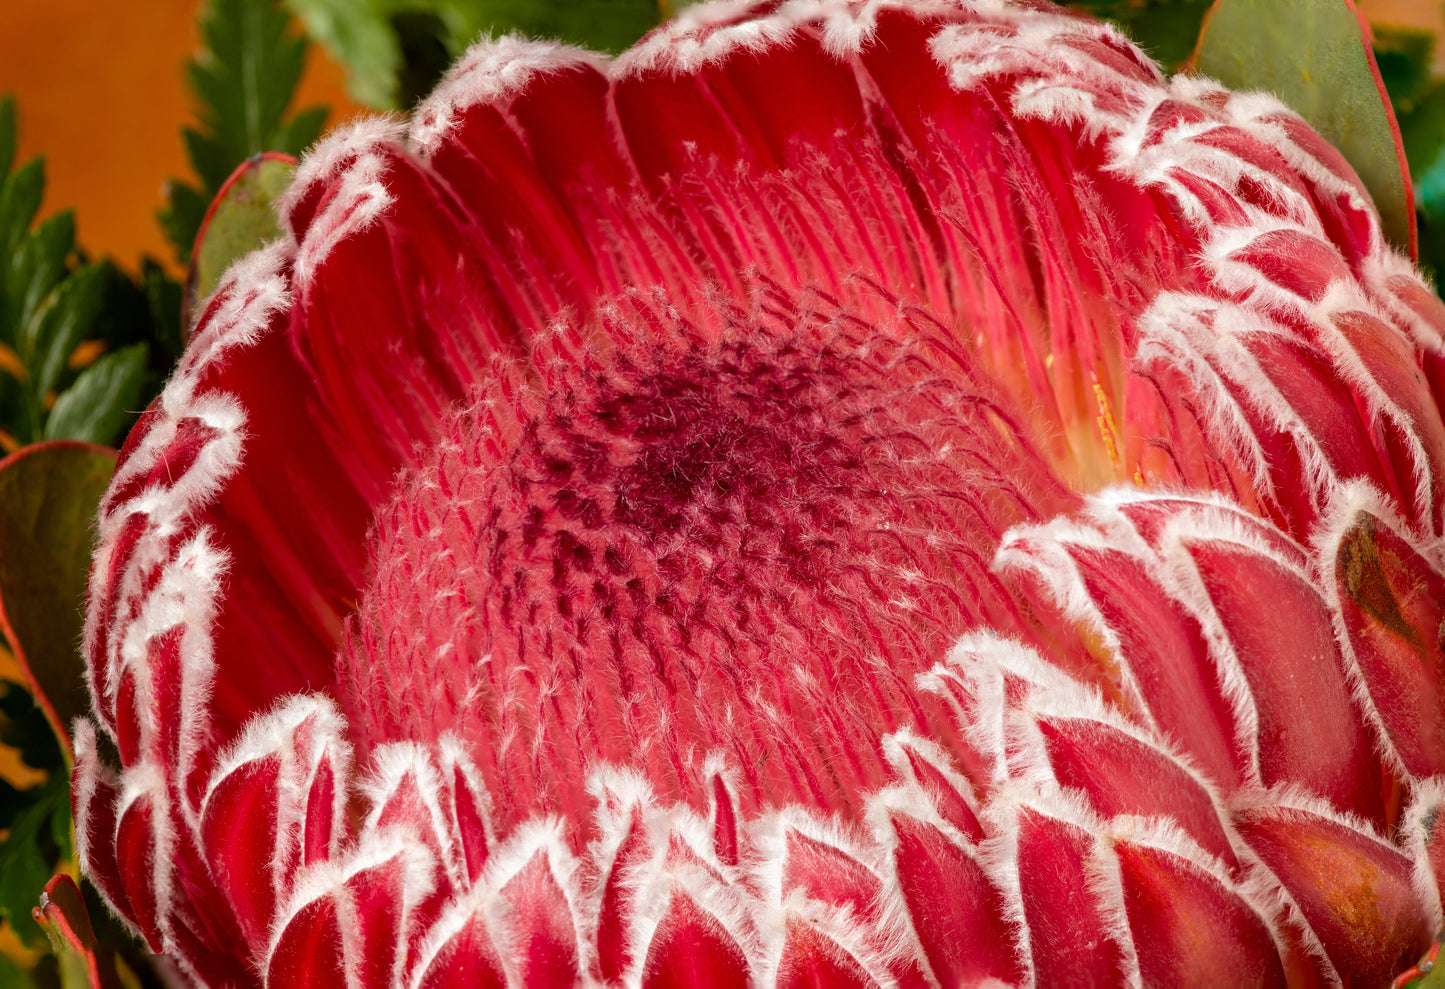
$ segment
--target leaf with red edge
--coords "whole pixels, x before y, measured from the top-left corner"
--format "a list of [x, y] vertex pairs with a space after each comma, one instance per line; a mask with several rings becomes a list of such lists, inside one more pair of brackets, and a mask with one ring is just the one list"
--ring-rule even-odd
[[67, 729], [73, 718], [88, 709], [81, 659], [77, 650], [82, 622], [82, 607], [93, 539], [92, 518], [114, 470], [116, 452], [101, 447], [70, 441], [55, 441], [26, 447], [0, 462], [0, 626], [25, 675], [28, 685], [70, 757]]
[[209, 297], [232, 262], [280, 235], [280, 229], [274, 205], [289, 185], [296, 166], [296, 158], [280, 152], [267, 152], [250, 157], [240, 164], [220, 188], [203, 219], [193, 247], [186, 286], [184, 326], [188, 326], [195, 303]]
[[97, 941], [81, 892], [69, 875], [61, 874], [52, 878], [40, 895], [40, 904], [32, 909], [33, 919], [45, 932], [60, 963], [62, 984], [69, 989], [85, 986], [91, 989], [111, 989], [119, 986], [113, 968], [101, 964], [97, 956]]
[[1372, 52], [1369, 28], [1351, 0], [1218, 0], [1205, 18], [1191, 68], [1232, 88], [1272, 91], [1341, 152], [1363, 182], [1379, 210], [1388, 240], [1415, 258], [1417, 247], [1413, 192], [1399, 129]]
[[1445, 984], [1445, 967], [1438, 964], [1441, 943], [1437, 940], [1415, 966], [1397, 976], [1391, 984], [1391, 989], [1441, 989]]

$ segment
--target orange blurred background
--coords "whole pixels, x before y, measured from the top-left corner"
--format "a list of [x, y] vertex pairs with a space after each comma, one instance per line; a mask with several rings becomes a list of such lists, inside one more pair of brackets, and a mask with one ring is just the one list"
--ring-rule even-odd
[[[162, 185], [170, 177], [194, 181], [184, 154], [178, 129], [192, 118], [192, 102], [184, 81], [182, 62], [198, 47], [195, 19], [199, 3], [193, 0], [0, 0], [0, 92], [16, 95], [20, 125], [17, 163], [37, 154], [45, 154], [48, 180], [43, 214], [74, 207], [80, 244], [94, 256], [109, 255], [134, 273], [142, 254], [150, 254], [176, 273], [175, 257], [153, 216], [163, 202]], [[328, 125], [355, 114], [358, 108], [346, 97], [342, 71], [313, 43], [295, 107], [326, 103], [334, 109]]]

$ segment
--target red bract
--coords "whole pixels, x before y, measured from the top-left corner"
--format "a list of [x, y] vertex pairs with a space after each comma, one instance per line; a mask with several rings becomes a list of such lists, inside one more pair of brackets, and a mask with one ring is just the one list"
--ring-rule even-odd
[[85, 645], [97, 720], [76, 727], [78, 841], [86, 872], [149, 943], [208, 985], [1198, 985], [1384, 983], [1424, 953], [1441, 923], [1439, 811], [1445, 792], [1441, 663], [1445, 309], [1382, 239], [1375, 211], [1343, 159], [1273, 99], [1161, 73], [1112, 29], [1047, 8], [999, 3], [826, 3], [700, 6], [614, 60], [507, 37], [474, 48], [407, 125], [371, 120], [327, 140], [302, 163], [284, 211], [285, 238], [237, 265], [204, 310], [177, 374], [132, 434], [101, 514]]

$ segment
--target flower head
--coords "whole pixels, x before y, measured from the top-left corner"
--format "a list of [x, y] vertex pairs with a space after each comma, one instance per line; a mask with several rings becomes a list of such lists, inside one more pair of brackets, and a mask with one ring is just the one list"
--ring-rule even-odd
[[312, 150], [285, 202], [283, 239], [237, 265], [205, 308], [178, 372], [132, 433], [101, 515], [85, 642], [96, 720], [78, 724], [76, 804], [81, 860], [116, 912], [209, 985], [838, 985], [1382, 983], [1420, 956], [1442, 922], [1434, 830], [1445, 791], [1442, 661], [1445, 310], [1382, 238], [1376, 212], [1344, 160], [1274, 100], [1161, 73], [1110, 28], [1035, 4], [794, 2], [698, 6], [616, 60], [510, 37], [477, 45], [407, 123], [365, 121]]

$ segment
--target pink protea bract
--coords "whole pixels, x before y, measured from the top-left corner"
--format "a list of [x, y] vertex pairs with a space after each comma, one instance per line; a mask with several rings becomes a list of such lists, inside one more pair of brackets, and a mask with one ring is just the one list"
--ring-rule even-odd
[[1382, 236], [1376, 210], [1342, 158], [1274, 99], [1161, 72], [1111, 28], [1034, 3], [797, 1], [696, 6], [617, 59], [510, 37], [478, 43], [407, 123], [367, 120], [325, 140], [303, 161], [283, 209], [284, 238], [237, 264], [202, 311], [177, 373], [131, 434], [100, 516], [84, 646], [96, 717], [77, 724], [75, 802], [81, 862], [114, 910], [200, 984], [218, 986], [736, 985], [835, 986], [1384, 984], [1423, 955], [1440, 929], [1445, 746], [1442, 668], [1445, 309]]

